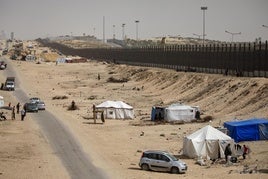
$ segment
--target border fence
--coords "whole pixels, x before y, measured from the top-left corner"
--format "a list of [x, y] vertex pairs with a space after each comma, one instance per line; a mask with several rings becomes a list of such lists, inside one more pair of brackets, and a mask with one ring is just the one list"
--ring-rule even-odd
[[90, 59], [110, 61], [115, 63], [132, 65], [164, 68], [173, 69], [179, 71], [187, 71], [207, 73], [216, 73], [220, 74], [253, 77], [268, 77], [268, 46], [267, 41], [264, 43], [251, 43], [223, 44], [195, 45], [170, 45], [150, 46], [134, 48], [99, 48], [77, 49], [71, 48], [61, 44], [43, 39], [38, 39], [37, 41], [44, 45], [55, 49], [67, 55], [76, 55]]

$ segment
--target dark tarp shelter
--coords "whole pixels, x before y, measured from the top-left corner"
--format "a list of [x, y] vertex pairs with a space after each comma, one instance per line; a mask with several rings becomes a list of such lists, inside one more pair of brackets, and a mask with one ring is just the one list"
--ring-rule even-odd
[[225, 129], [226, 127], [228, 131], [228, 135], [234, 139], [236, 141], [234, 142], [247, 141], [266, 140], [268, 140], [268, 120], [266, 119], [250, 119], [246, 120], [242, 120], [225, 122], [224, 125]]

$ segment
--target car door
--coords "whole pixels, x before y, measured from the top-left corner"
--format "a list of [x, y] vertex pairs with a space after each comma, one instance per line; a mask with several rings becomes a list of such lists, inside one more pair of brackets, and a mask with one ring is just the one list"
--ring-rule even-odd
[[169, 171], [170, 169], [170, 159], [166, 156], [162, 154], [158, 154], [158, 158], [157, 162], [156, 166], [157, 164], [158, 171]]
[[149, 153], [148, 156], [149, 161], [148, 162], [150, 166], [150, 169], [153, 170], [158, 171], [157, 160], [157, 154], [155, 153]]
[[157, 171], [168, 171], [169, 169], [169, 160], [170, 162], [169, 158], [162, 154], [154, 154], [150, 156], [151, 160], [151, 169]]

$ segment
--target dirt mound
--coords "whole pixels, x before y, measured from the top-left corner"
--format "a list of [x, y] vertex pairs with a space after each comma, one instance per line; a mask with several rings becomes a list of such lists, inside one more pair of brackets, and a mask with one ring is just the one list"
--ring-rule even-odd
[[[123, 66], [123, 65], [121, 66], [115, 67], [117, 72], [121, 74], [129, 77], [133, 80], [144, 86], [147, 91], [151, 91], [162, 100], [164, 104], [169, 104], [180, 101], [188, 104], [200, 106], [201, 108], [206, 114], [220, 117], [225, 115], [234, 116], [265, 117], [267, 118], [268, 114], [262, 113], [268, 109], [268, 79], [264, 78], [242, 78], [227, 76], [207, 74], [177, 72], [163, 69], [155, 69], [132, 67]], [[258, 114], [262, 114], [267, 116], [258, 116]]]

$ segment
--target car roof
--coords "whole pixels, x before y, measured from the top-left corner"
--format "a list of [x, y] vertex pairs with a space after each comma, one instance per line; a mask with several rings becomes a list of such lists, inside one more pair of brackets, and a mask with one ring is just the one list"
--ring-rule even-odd
[[30, 97], [30, 101], [32, 99], [36, 99], [40, 100], [40, 98], [36, 97], [32, 97], [31, 99]]
[[170, 154], [166, 151], [160, 150], [146, 150], [148, 151], [144, 151], [144, 153], [153, 153], [166, 154]]

